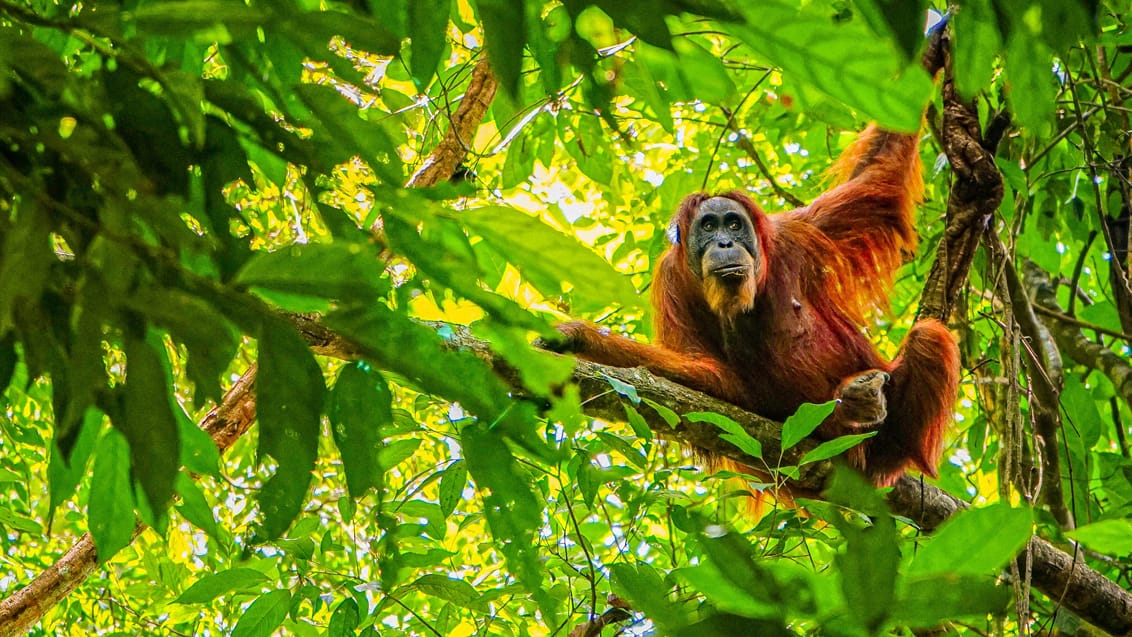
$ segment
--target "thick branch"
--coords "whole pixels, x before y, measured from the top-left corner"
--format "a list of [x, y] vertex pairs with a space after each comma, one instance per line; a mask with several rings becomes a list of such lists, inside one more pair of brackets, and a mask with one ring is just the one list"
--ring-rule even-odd
[[490, 69], [487, 57], [483, 56], [473, 70], [471, 81], [457, 110], [451, 119], [451, 125], [444, 138], [426, 159], [418, 170], [409, 180], [407, 187], [429, 187], [449, 178], [466, 155], [475, 132], [482, 120], [495, 95], [497, 83]]
[[969, 269], [980, 241], [1003, 196], [1003, 180], [995, 164], [993, 145], [984, 140], [979, 124], [977, 107], [960, 99], [955, 90], [948, 59], [942, 88], [944, 109], [940, 141], [952, 167], [953, 183], [949, 193], [944, 233], [937, 250], [937, 257], [926, 281], [919, 310], [919, 317], [932, 317], [947, 322], [960, 292], [967, 280]]
[[[589, 415], [616, 420], [625, 417], [621, 399], [612, 391], [607, 377], [633, 385], [641, 396], [682, 414], [694, 411], [714, 411], [734, 419], [762, 443], [764, 458], [778, 458], [780, 426], [766, 419], [638, 369], [613, 368], [579, 361], [573, 380], [578, 384]], [[1132, 634], [1132, 595], [1087, 566], [1040, 539], [1034, 539], [1033, 586], [1093, 624], [1115, 635]], [[0, 635], [5, 637], [24, 633], [43, 613], [78, 585], [98, 564], [92, 543], [86, 535], [58, 563], [0, 605]], [[922, 528], [929, 532], [967, 504], [935, 487], [906, 476], [899, 481], [888, 498], [895, 512], [916, 522]], [[221, 445], [230, 444], [249, 427], [254, 417], [253, 368], [229, 392], [221, 406], [209, 414], [202, 425]], [[762, 461], [746, 456], [718, 437], [719, 431], [713, 425], [683, 422], [673, 430], [655, 410], [642, 407], [639, 412], [658, 435], [733, 459], [749, 466], [760, 466]], [[319, 354], [346, 359], [356, 358], [356, 346], [307, 317], [294, 317], [293, 321], [310, 344]], [[487, 343], [470, 335], [466, 330], [459, 330], [447, 341], [452, 348], [470, 350], [499, 370], [504, 378], [515, 382], [514, 372], [496, 358]], [[791, 481], [791, 487], [811, 492], [819, 491], [831, 467], [827, 461], [804, 465], [799, 481]], [[783, 465], [794, 465], [814, 444], [807, 440], [784, 454]]]
[[[639, 396], [657, 402], [682, 415], [694, 411], [716, 411], [742, 424], [746, 431], [761, 442], [765, 459], [777, 458], [780, 445], [781, 425], [696, 391], [657, 377], [644, 370], [607, 367], [579, 360], [572, 380], [578, 383], [587, 415], [616, 421], [624, 418], [624, 407], [606, 379], [611, 378], [633, 385]], [[1039, 538], [1033, 538], [1031, 585], [1090, 623], [1114, 635], [1132, 635], [1132, 595], [1083, 563], [1083, 559], [1068, 554]], [[913, 520], [924, 531], [931, 532], [968, 504], [937, 488], [905, 475], [895, 486], [887, 498], [895, 513]], [[726, 457], [748, 466], [762, 466], [762, 461], [742, 454], [729, 443], [719, 440], [719, 431], [714, 426], [683, 421], [674, 430], [654, 409], [643, 407], [638, 411], [657, 435]], [[467, 330], [458, 329], [447, 341], [451, 348], [471, 351], [490, 364], [521, 393], [521, 387], [514, 372], [495, 356], [489, 344], [470, 335]], [[347, 341], [312, 320], [300, 318], [300, 329], [321, 354], [330, 356], [349, 355], [356, 351]], [[790, 487], [812, 493], [819, 492], [831, 470], [829, 461], [804, 465], [800, 480], [789, 482]], [[782, 465], [794, 465], [814, 444], [810, 441], [804, 441], [784, 455]]]

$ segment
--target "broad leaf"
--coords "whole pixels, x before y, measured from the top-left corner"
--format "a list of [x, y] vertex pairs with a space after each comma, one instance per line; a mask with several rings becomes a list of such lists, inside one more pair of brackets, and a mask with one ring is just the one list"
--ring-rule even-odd
[[451, 0], [413, 0], [407, 4], [408, 13], [407, 20], [408, 31], [412, 49], [411, 67], [414, 82], [419, 90], [424, 91], [435, 74], [447, 44], [447, 30]]
[[691, 422], [707, 422], [715, 425], [725, 432], [720, 438], [733, 444], [747, 455], [753, 458], [762, 458], [762, 449], [761, 442], [752, 436], [737, 422], [723, 415], [712, 412], [690, 412], [684, 415]]
[[1132, 521], [1124, 518], [1103, 520], [1066, 532], [1067, 536], [1094, 550], [1113, 555], [1127, 555], [1132, 553]]
[[270, 637], [281, 624], [286, 617], [291, 603], [291, 593], [287, 590], [276, 590], [265, 594], [253, 602], [244, 612], [231, 633], [231, 637]]
[[317, 454], [320, 420], [325, 388], [321, 370], [304, 341], [287, 323], [272, 320], [264, 322], [259, 341], [258, 374], [256, 379], [257, 413], [260, 429], [258, 454], [271, 456], [277, 465], [274, 474], [263, 487], [258, 498], [263, 518], [263, 533], [266, 540], [280, 537], [300, 511], [305, 500]]
[[424, 593], [453, 603], [462, 608], [469, 608], [483, 611], [487, 610], [487, 605], [480, 601], [480, 595], [469, 583], [462, 579], [456, 579], [440, 574], [426, 574], [415, 581], [410, 585]]
[[357, 634], [356, 630], [361, 620], [359, 608], [357, 602], [351, 598], [345, 598], [333, 611], [327, 627], [327, 637], [352, 637]]
[[[905, 64], [897, 50], [890, 43], [877, 39], [864, 24], [856, 21], [837, 23], [816, 8], [801, 9], [780, 0], [766, 0], [755, 4], [739, 4], [747, 22], [731, 29], [752, 49], [774, 64], [781, 66], [784, 72], [807, 82], [892, 130], [910, 132], [919, 130], [924, 107], [932, 91], [932, 83], [926, 72], [915, 61]], [[878, 83], [883, 82], [884, 90], [874, 90]]]
[[826, 441], [820, 444], [816, 447], [805, 454], [801, 459], [798, 464], [803, 465], [828, 459], [836, 456], [868, 439], [876, 436], [878, 432], [870, 432], [870, 433], [841, 436], [832, 440]]
[[258, 593], [270, 582], [270, 578], [260, 571], [249, 568], [234, 568], [207, 575], [197, 580], [176, 599], [173, 603], [190, 604], [203, 604], [208, 603], [228, 593]]
[[445, 518], [450, 516], [463, 496], [463, 492], [467, 485], [468, 471], [464, 461], [460, 460], [453, 463], [442, 472], [439, 485], [439, 505]]
[[549, 296], [562, 293], [563, 280], [573, 283], [572, 294], [598, 307], [616, 304], [632, 307], [639, 305], [640, 300], [628, 277], [615, 271], [605, 260], [570, 237], [552, 228], [536, 218], [511, 208], [493, 206], [470, 210], [461, 216], [460, 220], [518, 268], [528, 280]]
[[646, 564], [617, 563], [610, 566], [611, 581], [615, 592], [621, 597], [630, 601], [634, 609], [643, 612], [665, 632], [681, 627], [686, 621], [680, 607], [667, 597], [667, 592], [671, 587], [664, 583], [653, 567]]
[[543, 588], [543, 570], [534, 543], [544, 507], [541, 498], [531, 490], [531, 481], [523, 474], [511, 453], [498, 434], [480, 423], [465, 426], [461, 432], [461, 442], [466, 455], [467, 467], [484, 499], [484, 513], [499, 549], [506, 558], [509, 569], [538, 604], [548, 618], [557, 615], [557, 605]]
[[913, 578], [905, 583], [892, 609], [891, 621], [912, 628], [926, 628], [938, 626], [946, 620], [961, 619], [982, 619], [989, 615], [1000, 615], [1007, 612], [1013, 597], [1011, 586], [998, 583], [993, 576], [983, 576], [948, 574], [921, 578]]
[[127, 381], [125, 385], [123, 416], [114, 422], [115, 427], [124, 434], [129, 442], [133, 475], [141, 485], [151, 511], [156, 518], [162, 517], [174, 491], [174, 483], [180, 467], [180, 452], [181, 444], [178, 424], [171, 405], [171, 391], [160, 355], [143, 339], [127, 338], [125, 346], [127, 361]]
[[[908, 574], [917, 576], [943, 574], [975, 575], [992, 573], [1006, 564], [1025, 546], [1032, 534], [1032, 523], [1030, 510], [1025, 508], [1013, 508], [1002, 502], [983, 507], [972, 508], [958, 514], [945, 523], [918, 552]], [[972, 538], [979, 538], [978, 542], [972, 542]]]
[[794, 414], [787, 418], [783, 424], [782, 433], [782, 447], [784, 451], [789, 449], [808, 436], [832, 413], [836, 406], [836, 401], [832, 401], [820, 404], [803, 403]]
[[492, 63], [492, 68], [498, 77], [500, 86], [513, 98], [518, 98], [521, 79], [521, 71], [526, 32], [525, 13], [522, 0], [477, 0], [476, 4], [482, 22], [488, 54]]
[[1001, 37], [999, 33], [992, 0], [970, 0], [964, 3], [963, 8], [952, 20], [953, 64], [956, 87], [964, 97], [973, 98], [978, 92], [989, 86], [994, 70], [996, 52], [1001, 51]]
[[272, 252], [259, 253], [244, 266], [237, 276], [236, 282], [242, 285], [259, 287], [282, 292], [355, 302], [373, 299], [381, 289], [381, 267], [371, 246], [348, 243], [294, 244]]
[[130, 473], [129, 445], [124, 436], [116, 430], [108, 430], [99, 441], [96, 452], [87, 513], [90, 532], [95, 544], [100, 562], [105, 562], [121, 549], [128, 545], [132, 539], [135, 522]]
[[382, 466], [378, 462], [378, 455], [383, 446], [381, 429], [392, 424], [392, 395], [383, 377], [363, 364], [353, 364], [343, 368], [329, 396], [328, 415], [334, 440], [342, 457], [347, 484], [352, 498], [359, 498], [371, 487], [380, 488]]

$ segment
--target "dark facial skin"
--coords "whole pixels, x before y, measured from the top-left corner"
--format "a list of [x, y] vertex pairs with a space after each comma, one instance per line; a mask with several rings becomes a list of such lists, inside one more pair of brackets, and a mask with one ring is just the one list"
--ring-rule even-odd
[[738, 284], [754, 274], [758, 245], [757, 236], [747, 212], [739, 203], [724, 197], [714, 197], [702, 202], [690, 225], [686, 247], [689, 269], [700, 278], [716, 277], [723, 283]]

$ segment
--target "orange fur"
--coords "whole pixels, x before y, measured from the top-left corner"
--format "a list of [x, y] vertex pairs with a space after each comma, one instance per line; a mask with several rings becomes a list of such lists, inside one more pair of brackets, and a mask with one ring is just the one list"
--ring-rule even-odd
[[[744, 206], [758, 235], [753, 274], [737, 291], [707, 278], [703, 281], [690, 270], [683, 241], [673, 244], [657, 266], [652, 290], [657, 345], [645, 345], [620, 337], [599, 334], [594, 326], [568, 324], [580, 355], [599, 363], [642, 367], [773, 419], [785, 419], [802, 403], [832, 400], [842, 381], [875, 368], [891, 374], [883, 390], [889, 408], [876, 437], [851, 452], [850, 459], [878, 485], [892, 484], [910, 465], [934, 476], [957, 391], [959, 365], [956, 342], [941, 322], [920, 320], [911, 330], [898, 358], [890, 363], [882, 359], [860, 330], [867, 313], [886, 304], [893, 275], [916, 243], [912, 214], [923, 193], [916, 136], [888, 133], [870, 125], [834, 165], [835, 185], [806, 207], [773, 216], [766, 215], [748, 196], [737, 192], [721, 194]], [[675, 236], [686, 238], [700, 205], [713, 195], [698, 193], [685, 198], [672, 223]], [[844, 410], [834, 412], [816, 433], [828, 439], [860, 428]]]

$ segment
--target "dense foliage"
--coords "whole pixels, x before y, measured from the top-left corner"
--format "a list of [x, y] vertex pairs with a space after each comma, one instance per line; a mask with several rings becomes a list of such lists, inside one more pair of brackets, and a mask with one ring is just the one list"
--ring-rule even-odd
[[[1028, 585], [1028, 573], [1011, 559], [1034, 533], [1066, 549], [1081, 541], [1080, 559], [1127, 589], [1132, 547], [1132, 397], [1130, 272], [1132, 10], [1124, 0], [967, 0], [952, 6], [953, 81], [977, 107], [1007, 186], [950, 323], [964, 350], [961, 402], [937, 486], [974, 506], [928, 537], [851, 472], [838, 470], [825, 497], [781, 507], [771, 495], [790, 470], [746, 484], [657, 439], [644, 414], [680, 428], [681, 416], [610, 378], [608, 391], [623, 396], [624, 421], [591, 418], [570, 376], [574, 363], [529, 345], [569, 315], [594, 319], [618, 331], [649, 338], [647, 288], [669, 215], [688, 192], [747, 188], [769, 212], [791, 208], [821, 192], [823, 171], [869, 119], [903, 132], [924, 126], [925, 202], [919, 215], [921, 250], [899, 275], [890, 310], [875, 315], [869, 334], [891, 356], [909, 327], [941, 234], [953, 171], [938, 141], [940, 90], [919, 62], [928, 0], [669, 0], [633, 3], [613, 0], [123, 1], [0, 0], [0, 594], [8, 598], [43, 574], [88, 530], [102, 565], [65, 598], [37, 611], [33, 634], [562, 635], [600, 632], [600, 616], [633, 634], [885, 635], [941, 625], [964, 636], [1076, 629], [1080, 619]], [[473, 97], [491, 102], [483, 122], [457, 144], [463, 164], [438, 185], [408, 183], [451, 128], [456, 109]], [[488, 344], [514, 375], [450, 343], [461, 325]], [[759, 442], [724, 418], [693, 413], [755, 458]], [[217, 445], [199, 424], [241, 417], [258, 425]], [[254, 383], [254, 402], [215, 412], [238, 379]], [[314, 317], [342, 340], [315, 343], [300, 321]], [[821, 420], [814, 410], [786, 425], [790, 443]], [[493, 97], [473, 80], [473, 67], [490, 57]], [[750, 488], [767, 492], [760, 515], [750, 514]]]

